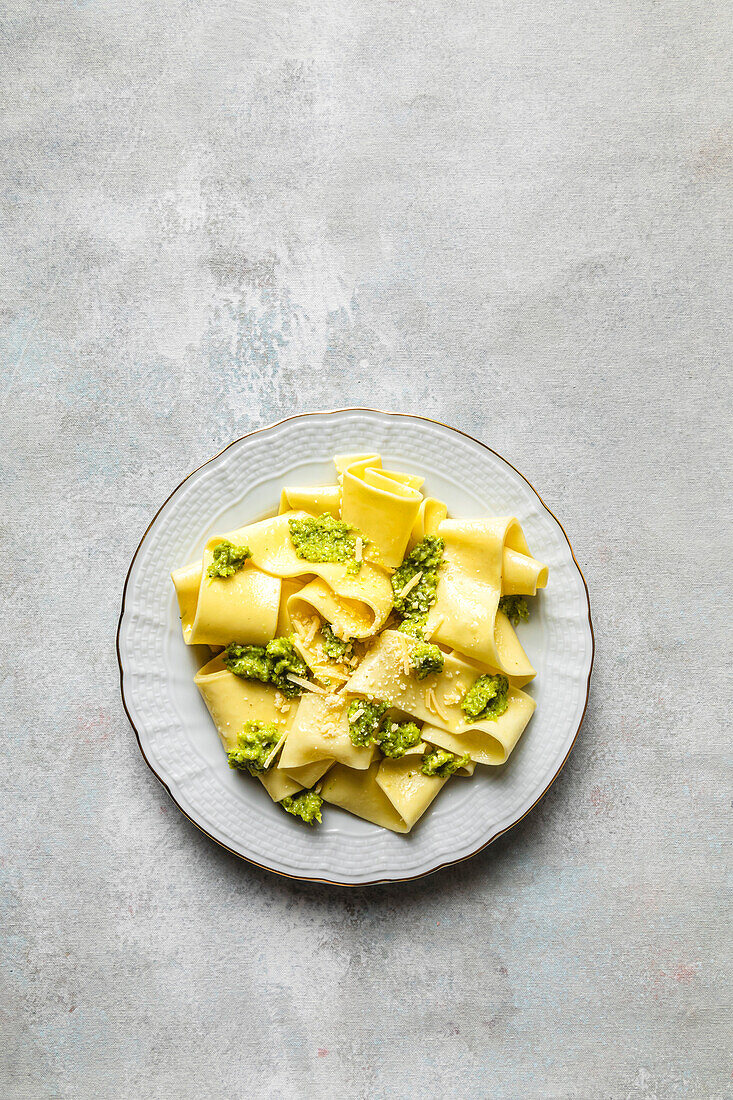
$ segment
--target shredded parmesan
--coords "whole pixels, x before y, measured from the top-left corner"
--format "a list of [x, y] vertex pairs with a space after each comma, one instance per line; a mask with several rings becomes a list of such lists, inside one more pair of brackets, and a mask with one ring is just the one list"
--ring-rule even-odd
[[357, 536], [355, 540], [355, 545], [354, 560], [360, 563], [363, 559], [363, 539], [361, 536]]
[[364, 713], [364, 708], [360, 708], [354, 712], [351, 716], [351, 723], [356, 722]]
[[325, 688], [317, 686], [306, 679], [295, 674], [288, 673], [286, 679], [305, 689], [320, 694], [328, 694], [328, 690]]
[[275, 758], [285, 742], [287, 735], [287, 730], [283, 732], [281, 737], [267, 758], [264, 765], [265, 769], [269, 768]]
[[448, 717], [442, 709], [438, 701], [432, 686], [426, 689], [424, 700], [426, 708], [439, 717], [440, 717], [443, 722], [448, 722]]
[[320, 619], [315, 615], [310, 621], [308, 632], [306, 638], [306, 644], [311, 645], [315, 638], [316, 634], [320, 628]]
[[305, 639], [301, 640], [293, 636], [292, 641], [293, 646], [308, 666], [311, 667], [313, 659], [312, 655], [308, 653], [307, 649], [304, 647], [307, 643]]
[[426, 642], [430, 640], [435, 632], [442, 626], [445, 618], [443, 615], [438, 615], [431, 626], [423, 631], [423, 637]]
[[286, 714], [289, 712], [291, 705], [280, 691], [275, 691], [275, 706], [281, 713]]
[[397, 595], [397, 599], [402, 599], [419, 583], [423, 575], [422, 570], [412, 577]]
[[302, 618], [299, 614], [293, 614], [291, 617], [291, 622], [294, 632], [300, 634], [304, 634], [306, 630], [306, 625]]

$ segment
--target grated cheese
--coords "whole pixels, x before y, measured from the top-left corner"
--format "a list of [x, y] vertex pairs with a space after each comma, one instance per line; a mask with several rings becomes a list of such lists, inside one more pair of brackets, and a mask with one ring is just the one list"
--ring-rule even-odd
[[308, 632], [306, 638], [306, 644], [311, 645], [315, 638], [316, 634], [320, 628], [320, 622], [319, 617], [315, 616], [310, 620]]
[[448, 717], [442, 709], [435, 695], [434, 689], [432, 686], [427, 689], [426, 690], [424, 698], [425, 705], [428, 710], [435, 714], [444, 722], [448, 723]]
[[290, 711], [291, 704], [280, 691], [276, 691], [274, 700], [276, 709], [278, 709], [281, 713], [286, 714]]
[[423, 639], [428, 642], [433, 635], [443, 624], [445, 617], [444, 615], [438, 615], [431, 626], [430, 626], [423, 631]]
[[306, 625], [301, 615], [296, 613], [296, 614], [291, 615], [291, 622], [294, 632], [300, 634], [305, 634], [306, 629]]
[[422, 570], [412, 577], [397, 595], [397, 599], [402, 599], [419, 583], [423, 575]]
[[361, 536], [357, 536], [355, 542], [355, 550], [354, 557], [355, 561], [359, 562], [363, 560], [363, 540]]
[[361, 709], [356, 710], [351, 717], [351, 723], [356, 722], [364, 713], [364, 708], [359, 708]]
[[305, 639], [302, 641], [294, 636], [292, 639], [293, 646], [308, 666], [311, 667], [313, 660], [312, 655], [310, 655], [305, 647], [307, 643]]
[[264, 765], [265, 769], [269, 768], [272, 762], [275, 758], [285, 742], [287, 735], [287, 730], [283, 732], [281, 737], [267, 758]]
[[288, 673], [286, 678], [300, 687], [318, 694], [329, 694], [328, 689], [317, 686], [306, 679], [295, 674]]

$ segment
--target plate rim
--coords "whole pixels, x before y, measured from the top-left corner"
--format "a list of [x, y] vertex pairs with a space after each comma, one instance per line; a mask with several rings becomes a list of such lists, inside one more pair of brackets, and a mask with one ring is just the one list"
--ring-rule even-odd
[[[525, 819], [545, 796], [562, 772], [576, 742], [588, 708], [591, 678], [595, 659], [595, 638], [588, 585], [564, 526], [526, 476], [496, 450], [467, 432], [432, 417], [392, 410], [384, 410], [363, 406], [350, 406], [328, 409], [316, 409], [295, 413], [252, 430], [234, 439], [187, 474], [174, 488], [162, 503], [149, 522], [131, 558], [124, 582], [115, 641], [115, 648], [119, 672], [119, 688], [124, 711], [135, 735], [139, 750], [145, 762], [179, 811], [205, 836], [226, 851], [243, 861], [282, 878], [297, 882], [309, 882], [350, 889], [415, 881], [470, 860]], [[315, 876], [294, 875], [259, 862], [229, 847], [206, 830], [180, 805], [167, 783], [151, 763], [146, 754], [137, 728], [132, 718], [125, 696], [124, 670], [120, 648], [120, 636], [126, 609], [127, 590], [133, 567], [144, 542], [158, 517], [170, 500], [191, 477], [242, 440], [262, 433], [291, 421], [311, 417], [353, 412], [368, 412], [387, 417], [401, 417], [432, 423], [463, 436], [498, 458], [515, 472], [529, 486], [543, 508], [555, 520], [568, 545], [573, 561], [583, 583], [587, 606], [587, 615], [591, 641], [590, 661], [586, 683], [586, 696], [579, 722], [566, 753], [550, 780], [535, 800], [520, 817], [492, 835], [471, 852], [451, 860], [447, 860], [433, 868], [400, 878], [379, 878], [366, 882], [341, 882]]]

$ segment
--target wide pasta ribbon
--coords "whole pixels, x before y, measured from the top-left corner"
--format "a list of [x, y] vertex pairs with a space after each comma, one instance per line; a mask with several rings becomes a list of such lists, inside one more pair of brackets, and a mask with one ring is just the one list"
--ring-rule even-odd
[[427, 535], [437, 535], [440, 523], [447, 518], [447, 506], [436, 498], [429, 497], [422, 499], [408, 542], [408, 549], [411, 549]]
[[[421, 768], [423, 755], [430, 748], [424, 741], [408, 750], [400, 759], [386, 758], [373, 762], [366, 771], [358, 772], [338, 764], [329, 771], [321, 787], [321, 794], [324, 800], [368, 821], [399, 833], [408, 833], [425, 812], [448, 781], [448, 777], [423, 775]], [[472, 775], [474, 765], [470, 764], [460, 770], [461, 774]]]
[[336, 455], [335, 462], [342, 479], [341, 516], [344, 521], [359, 530], [377, 552], [379, 564], [395, 570], [401, 563], [423, 499], [419, 490], [424, 478], [383, 469], [380, 455]]
[[391, 706], [442, 732], [440, 736], [423, 734], [425, 739], [459, 754], [467, 754], [476, 764], [497, 765], [505, 763], [533, 714], [536, 705], [533, 698], [512, 684], [508, 689], [508, 709], [495, 720], [470, 721], [459, 706], [463, 697], [479, 676], [491, 671], [452, 653], [445, 655], [443, 671], [419, 681], [411, 665], [411, 654], [414, 642], [410, 637], [397, 631], [385, 630], [345, 686], [344, 693], [386, 701]]
[[280, 500], [279, 515], [291, 511], [302, 511], [314, 516], [320, 516], [325, 512], [329, 512], [336, 518], [340, 517], [341, 490], [338, 486], [299, 487], [283, 487]]
[[448, 780], [438, 776], [424, 776], [421, 771], [422, 754], [428, 747], [422, 743], [399, 759], [376, 760], [365, 772], [356, 772], [352, 769], [336, 764], [325, 777], [320, 792], [323, 799], [363, 819], [398, 833], [408, 833], [424, 813]]
[[340, 632], [358, 638], [367, 637], [381, 629], [392, 609], [392, 591], [390, 582], [384, 571], [365, 560], [357, 574], [349, 575], [346, 563], [307, 562], [297, 556], [290, 535], [289, 520], [305, 518], [306, 512], [291, 512], [241, 528], [227, 536], [234, 543], [248, 546], [252, 553], [252, 563], [265, 572], [277, 577], [315, 576], [316, 580], [305, 586], [293, 597], [301, 605], [308, 604]]
[[[194, 679], [215, 725], [225, 751], [233, 751], [237, 746], [237, 737], [247, 722], [274, 723], [287, 735], [285, 745], [296, 720], [299, 704], [297, 700], [289, 700], [289, 710], [285, 714], [276, 706], [276, 691], [273, 686], [237, 677], [225, 667], [220, 654], [198, 671]], [[305, 788], [310, 788], [331, 766], [332, 760], [322, 759], [302, 767], [285, 770], [279, 759], [277, 765], [257, 776], [274, 801], [278, 801]]]
[[279, 578], [269, 575], [248, 562], [234, 576], [209, 578], [206, 570], [213, 560], [213, 550], [223, 539], [218, 537], [208, 541], [202, 561], [175, 571], [171, 574], [177, 596], [184, 640], [188, 644], [226, 645], [233, 640], [248, 644], [264, 644], [274, 637], [280, 605], [281, 583]]
[[534, 677], [535, 671], [525, 653], [508, 618], [499, 609], [499, 601], [503, 593], [503, 578], [505, 555], [509, 554], [512, 592], [523, 591], [547, 580], [547, 567], [531, 558], [521, 527], [514, 516], [475, 520], [445, 520], [439, 524], [438, 533], [444, 541], [443, 562], [439, 571], [435, 602], [428, 616], [426, 630], [433, 639], [501, 672], [519, 682], [525, 682]]
[[307, 693], [301, 699], [280, 759], [280, 766], [287, 771], [316, 763], [324, 759], [335, 760], [351, 769], [362, 770], [368, 768], [375, 755], [374, 746], [355, 746], [351, 740], [347, 714], [349, 700], [344, 696]]

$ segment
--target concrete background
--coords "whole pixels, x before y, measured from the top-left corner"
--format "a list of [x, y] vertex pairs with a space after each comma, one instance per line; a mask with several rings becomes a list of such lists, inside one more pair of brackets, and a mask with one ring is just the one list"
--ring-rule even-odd
[[[3, 363], [3, 671], [1, 1096], [11, 1098], [398, 1097], [617, 1099], [730, 1097], [731, 1065], [725, 1016], [731, 974], [725, 949], [726, 685], [725, 413], [730, 410], [725, 289], [732, 144], [725, 113], [731, 8], [724, 0], [204, 0], [7, 2], [0, 17], [1, 134], [0, 341]], [[119, 702], [114, 637], [126, 566], [152, 514], [184, 475], [237, 435], [298, 410], [358, 404], [425, 413], [476, 434], [524, 471], [565, 525], [590, 586], [598, 647], [591, 704], [580, 739], [561, 778], [531, 816], [476, 860], [413, 885], [348, 892], [283, 882], [227, 856], [182, 817], [144, 764]]]

